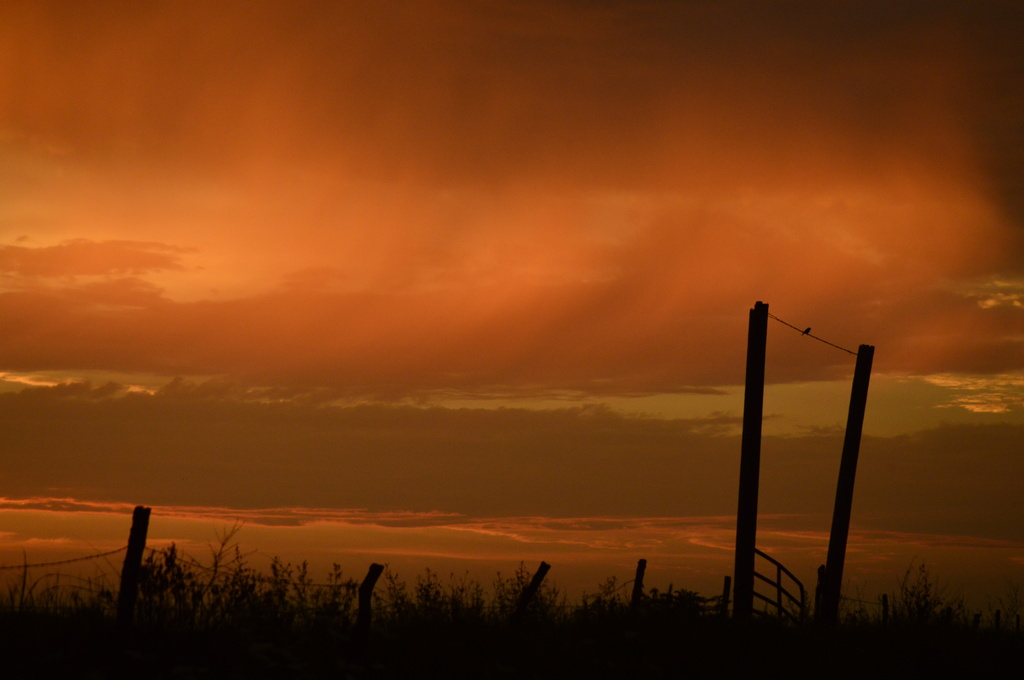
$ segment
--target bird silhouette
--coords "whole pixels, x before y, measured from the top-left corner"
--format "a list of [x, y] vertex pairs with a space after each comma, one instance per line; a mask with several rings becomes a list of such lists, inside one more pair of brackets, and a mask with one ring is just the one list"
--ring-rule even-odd
[[807, 327], [802, 333], [802, 335], [809, 335], [810, 331], [811, 331], [811, 327]]

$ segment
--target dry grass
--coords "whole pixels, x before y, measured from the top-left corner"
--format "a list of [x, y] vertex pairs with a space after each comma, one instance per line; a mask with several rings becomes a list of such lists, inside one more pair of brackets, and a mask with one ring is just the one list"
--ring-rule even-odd
[[[358, 582], [335, 565], [323, 578], [314, 578], [305, 563], [295, 565], [274, 560], [267, 572], [253, 569], [229, 532], [201, 561], [171, 548], [148, 553], [143, 566], [135, 626], [124, 635], [115, 625], [116, 591], [112, 579], [28, 579], [28, 569], [10, 583], [0, 609], [0, 632], [6, 664], [4, 677], [115, 677], [144, 674], [151, 677], [389, 678], [434, 676], [455, 677], [741, 677], [753, 673], [775, 677], [918, 677], [928, 672], [942, 678], [957, 673], [979, 676], [1022, 657], [1024, 638], [1010, 626], [977, 628], [960, 600], [950, 595], [923, 565], [911, 565], [890, 597], [891, 615], [887, 626], [865, 609], [852, 611], [838, 628], [796, 627], [768, 617], [742, 623], [722, 616], [718, 600], [682, 589], [650, 590], [638, 605], [628, 601], [629, 585], [610, 579], [574, 603], [551, 586], [543, 585], [522, 619], [513, 616], [531, 573], [522, 565], [509, 576], [498, 575], [489, 588], [464, 576], [424, 572], [408, 583], [386, 570], [373, 595], [373, 626], [367, 638], [355, 634]], [[1008, 618], [1021, 601], [1015, 590], [999, 603]]]

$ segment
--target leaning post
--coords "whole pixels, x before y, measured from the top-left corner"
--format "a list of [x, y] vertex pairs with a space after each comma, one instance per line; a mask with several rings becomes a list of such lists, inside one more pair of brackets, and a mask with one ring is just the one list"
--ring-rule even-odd
[[644, 593], [644, 577], [647, 564], [646, 559], [639, 559], [636, 569], [631, 598], [631, 606], [635, 608], [641, 604]]
[[758, 301], [749, 314], [744, 405], [735, 550], [733, 612], [735, 617], [744, 618], [749, 616], [753, 610], [754, 588], [754, 571], [761, 440], [768, 313], [768, 304]]
[[512, 616], [513, 623], [520, 623], [525, 616], [526, 611], [529, 605], [539, 590], [546, 575], [550, 569], [550, 565], [542, 560], [530, 583], [525, 587], [521, 593], [517, 603], [517, 607]]
[[360, 638], [365, 638], [369, 633], [372, 615], [372, 595], [377, 581], [385, 569], [384, 565], [377, 563], [371, 563], [367, 575], [361, 583], [358, 589], [358, 606], [357, 617], [354, 630], [355, 635]]
[[821, 608], [816, 618], [821, 623], [829, 625], [837, 622], [844, 566], [851, 516], [855, 477], [866, 407], [867, 396], [874, 351], [874, 346], [860, 345], [858, 350], [849, 408], [848, 419], [841, 460], [822, 591]]
[[145, 548], [151, 508], [136, 505], [133, 512], [133, 519], [128, 542], [127, 550], [121, 574], [117, 611], [117, 622], [122, 629], [132, 626], [138, 594], [139, 580], [143, 555]]

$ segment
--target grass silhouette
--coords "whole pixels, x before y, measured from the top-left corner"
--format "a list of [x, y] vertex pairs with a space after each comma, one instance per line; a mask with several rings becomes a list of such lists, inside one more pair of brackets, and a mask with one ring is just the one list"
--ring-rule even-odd
[[1024, 639], [1014, 627], [976, 626], [959, 599], [947, 595], [923, 564], [909, 567], [894, 593], [888, 626], [864, 607], [846, 611], [839, 627], [794, 626], [770, 616], [740, 622], [722, 615], [719, 599], [676, 588], [650, 589], [638, 603], [630, 602], [628, 585], [611, 578], [573, 603], [545, 581], [521, 618], [514, 615], [532, 573], [522, 564], [509, 576], [498, 574], [489, 588], [463, 575], [442, 576], [428, 569], [408, 583], [387, 569], [374, 592], [372, 629], [368, 637], [355, 636], [358, 582], [335, 565], [323, 579], [314, 579], [305, 563], [295, 565], [274, 559], [266, 572], [253, 568], [229, 531], [203, 562], [170, 547], [148, 553], [143, 565], [134, 627], [125, 633], [114, 624], [117, 599], [114, 579], [27, 581], [27, 571], [11, 582], [0, 608], [3, 677], [296, 678], [448, 678], [693, 677], [937, 677], [994, 675], [1023, 657]]

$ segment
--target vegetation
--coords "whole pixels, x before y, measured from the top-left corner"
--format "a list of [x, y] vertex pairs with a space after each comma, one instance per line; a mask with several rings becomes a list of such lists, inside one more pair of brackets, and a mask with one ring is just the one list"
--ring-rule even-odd
[[526, 609], [520, 612], [521, 596], [532, 575], [523, 565], [509, 576], [498, 575], [489, 589], [463, 576], [443, 577], [428, 569], [409, 584], [387, 570], [373, 593], [373, 627], [363, 635], [356, 625], [359, 583], [335, 566], [322, 580], [314, 579], [305, 563], [294, 565], [274, 560], [266, 573], [251, 567], [229, 533], [202, 563], [172, 547], [149, 553], [144, 562], [134, 623], [128, 630], [116, 626], [117, 589], [109, 578], [78, 581], [43, 578], [30, 583], [26, 569], [10, 582], [0, 609], [0, 639], [5, 659], [4, 677], [293, 678], [403, 678], [407, 677], [496, 678], [629, 677], [898, 677], [992, 675], [1022, 658], [1024, 638], [1014, 624], [1022, 602], [1016, 590], [998, 601], [1004, 624], [997, 629], [992, 611], [983, 624], [933, 579], [924, 565], [911, 565], [889, 597], [889, 617], [883, 624], [878, 608], [861, 603], [845, 612], [841, 625], [833, 628], [788, 625], [773, 616], [740, 621], [725, 617], [719, 600], [681, 589], [649, 590], [639, 602], [631, 602], [629, 584], [610, 579], [572, 604], [556, 588], [543, 584]]

